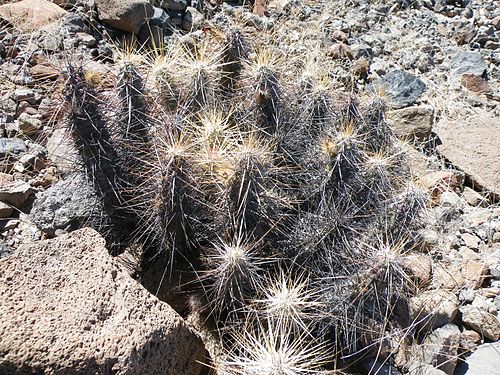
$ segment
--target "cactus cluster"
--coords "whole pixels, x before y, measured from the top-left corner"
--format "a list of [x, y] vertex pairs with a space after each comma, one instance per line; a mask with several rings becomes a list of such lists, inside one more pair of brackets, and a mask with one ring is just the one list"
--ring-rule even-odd
[[209, 320], [213, 321], [226, 353], [218, 365], [220, 373], [249, 374], [302, 374], [319, 373], [333, 367], [336, 359], [369, 350], [380, 342], [393, 321], [394, 312], [416, 288], [403, 259], [414, 249], [426, 196], [413, 185], [405, 158], [384, 118], [384, 98], [374, 97], [369, 104], [359, 104], [351, 94], [334, 90], [324, 62], [328, 59], [320, 54], [307, 61], [288, 60], [278, 46], [260, 47], [252, 44], [252, 37], [234, 26], [214, 27], [188, 41], [184, 37], [139, 58], [131, 53], [121, 53], [113, 88], [100, 89], [85, 79], [85, 73], [69, 62], [66, 89], [68, 126], [81, 155], [88, 178], [104, 200], [105, 236], [117, 253], [130, 244], [142, 244], [146, 258], [166, 257], [170, 269], [187, 262], [196, 278], [183, 288], [199, 297]]

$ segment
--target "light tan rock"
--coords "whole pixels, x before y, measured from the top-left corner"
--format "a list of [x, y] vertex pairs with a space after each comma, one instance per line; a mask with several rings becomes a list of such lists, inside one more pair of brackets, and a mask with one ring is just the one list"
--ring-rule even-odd
[[498, 140], [500, 136], [499, 118], [492, 118], [486, 114], [481, 115], [470, 116], [451, 121], [447, 120], [442, 121], [437, 125], [435, 130], [440, 139], [442, 144], [437, 147], [438, 152], [459, 169], [464, 172], [469, 176], [477, 188], [486, 190], [496, 195], [500, 195], [500, 147], [498, 147]]
[[23, 1], [6, 4], [0, 6], [0, 16], [8, 21], [14, 26], [24, 31], [30, 31], [37, 30], [60, 19], [69, 12], [47, 0], [23, 0]]
[[15, 181], [7, 184], [0, 185], [0, 200], [20, 209], [33, 192], [32, 188], [28, 183], [21, 181]]
[[471, 305], [467, 305], [460, 308], [460, 312], [462, 313], [462, 320], [465, 326], [469, 327], [483, 336], [488, 339], [495, 341], [500, 338], [500, 322], [496, 316], [476, 307]]
[[203, 366], [196, 361], [206, 362], [205, 350], [199, 338], [170, 306], [160, 301], [129, 276], [109, 255], [103, 238], [96, 232], [90, 229], [82, 229], [55, 239], [21, 246], [15, 255], [0, 260], [0, 292], [2, 299], [0, 312], [0, 374], [22, 367], [24, 372], [34, 373], [38, 371], [48, 375], [76, 373], [83, 374], [199, 374]]
[[414, 323], [418, 323], [418, 325], [426, 330], [443, 326], [452, 322], [458, 312], [459, 301], [456, 295], [452, 292], [445, 290], [428, 290], [417, 295], [410, 300], [410, 315]]
[[412, 142], [416, 142], [420, 143], [428, 140], [430, 136], [434, 117], [434, 109], [429, 106], [414, 106], [392, 111], [388, 113], [388, 120], [397, 137], [400, 139]]

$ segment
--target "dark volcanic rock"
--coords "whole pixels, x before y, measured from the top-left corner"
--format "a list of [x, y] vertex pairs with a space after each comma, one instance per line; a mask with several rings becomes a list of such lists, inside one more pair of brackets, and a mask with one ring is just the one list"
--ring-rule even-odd
[[426, 85], [417, 77], [403, 70], [396, 70], [390, 72], [383, 77], [382, 81], [393, 106], [397, 108], [405, 107], [414, 103], [419, 99], [426, 90]]

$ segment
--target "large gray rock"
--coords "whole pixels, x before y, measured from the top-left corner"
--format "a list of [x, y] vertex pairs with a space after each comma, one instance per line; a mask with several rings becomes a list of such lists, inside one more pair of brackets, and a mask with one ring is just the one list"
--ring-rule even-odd
[[437, 147], [438, 152], [457, 168], [466, 173], [477, 187], [493, 193], [498, 196], [500, 195], [500, 148], [497, 143], [500, 138], [500, 118], [495, 118], [487, 117], [486, 114], [463, 117], [455, 120], [444, 120], [439, 122], [435, 128], [435, 131], [441, 140], [442, 144]]
[[129, 276], [108, 254], [104, 240], [95, 231], [86, 228], [55, 239], [21, 246], [15, 255], [0, 260], [0, 292], [2, 299], [0, 312], [0, 373], [86, 374], [188, 374], [199, 375], [203, 367], [199, 362], [206, 362], [204, 347], [200, 339], [170, 306], [160, 301]]
[[386, 91], [392, 105], [396, 108], [400, 108], [405, 107], [414, 103], [421, 97], [426, 90], [426, 85], [417, 77], [403, 70], [394, 70], [385, 75], [382, 79], [382, 83]]
[[462, 51], [456, 54], [452, 59], [451, 63], [452, 71], [457, 75], [468, 74], [472, 74], [478, 76], [486, 76], [487, 65], [482, 56], [479, 52]]
[[46, 190], [38, 193], [29, 217], [37, 227], [44, 232], [54, 236], [57, 229], [68, 230], [76, 229], [85, 225], [99, 227], [99, 221], [105, 219], [102, 217], [103, 211], [103, 206], [101, 201], [92, 186], [82, 174], [75, 174], [60, 181], [50, 187]]
[[136, 34], [138, 33], [145, 22], [153, 16], [154, 12], [153, 7], [148, 0], [95, 0], [95, 4], [97, 8], [98, 18], [104, 23], [116, 29]]
[[500, 368], [500, 342], [486, 343], [479, 346], [476, 351], [458, 365], [454, 375], [476, 375], [497, 374]]

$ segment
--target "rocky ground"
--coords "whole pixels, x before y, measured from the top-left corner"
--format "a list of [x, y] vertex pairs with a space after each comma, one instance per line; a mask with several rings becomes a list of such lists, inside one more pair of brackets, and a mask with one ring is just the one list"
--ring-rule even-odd
[[[390, 104], [386, 116], [411, 161], [414, 179], [430, 196], [420, 252], [407, 265], [420, 280], [418, 293], [409, 302], [410, 317], [419, 327], [420, 336], [411, 340], [404, 332], [390, 333], [372, 357], [364, 360], [356, 370], [363, 374], [409, 373], [414, 374], [495, 374], [500, 362], [500, 130], [500, 1], [479, 0], [461, 1], [431, 0], [403, 1], [356, 0], [268, 0], [253, 7], [215, 0], [117, 1], [81, 0], [24, 0], [0, 5], [0, 219], [0, 289], [3, 297], [0, 306], [0, 373], [22, 373], [36, 363], [48, 373], [64, 374], [79, 359], [89, 365], [108, 361], [105, 373], [197, 374], [205, 372], [194, 361], [209, 362], [197, 334], [168, 305], [161, 304], [128, 276], [140, 274], [131, 254], [120, 255], [118, 267], [103, 254], [103, 247], [95, 232], [74, 231], [95, 220], [93, 210], [99, 203], [91, 191], [85, 191], [74, 177], [65, 177], [79, 165], [78, 156], [60, 124], [64, 95], [63, 89], [68, 59], [84, 66], [88, 78], [105, 88], [107, 77], [117, 74], [116, 63], [134, 33], [143, 53], [178, 38], [192, 39], [229, 20], [254, 36], [259, 43], [276, 45], [287, 60], [296, 61], [326, 50], [333, 84], [341, 95], [354, 95], [364, 102], [379, 94]], [[64, 285], [75, 298], [60, 302], [68, 306], [78, 305], [91, 294], [94, 306], [105, 306], [101, 299], [113, 299], [114, 305], [102, 313], [104, 330], [120, 330], [100, 341], [91, 335], [98, 331], [80, 310], [69, 315], [37, 284], [41, 281], [49, 290]], [[198, 321], [161, 291], [162, 269], [157, 279], [142, 281], [148, 289], [170, 303], [192, 326], [200, 328]], [[106, 277], [87, 290], [71, 288], [75, 274], [90, 281], [99, 279], [98, 273], [88, 273], [86, 261], [98, 263]], [[168, 345], [187, 347], [192, 356], [172, 355], [159, 367]], [[47, 344], [53, 330], [68, 330], [67, 341]], [[213, 358], [217, 354], [204, 327], [200, 329]], [[84, 344], [78, 345], [79, 331], [72, 326], [76, 320], [77, 327], [86, 326]], [[78, 353], [61, 363], [48, 362], [47, 357], [61, 358]], [[30, 330], [37, 330], [37, 340], [30, 339]], [[120, 298], [106, 288], [120, 290]], [[137, 334], [136, 343], [129, 340], [132, 333]], [[61, 255], [59, 248], [71, 250]], [[97, 250], [87, 243], [98, 243]], [[86, 250], [72, 251], [82, 245]], [[103, 353], [95, 354], [96, 345]]]

